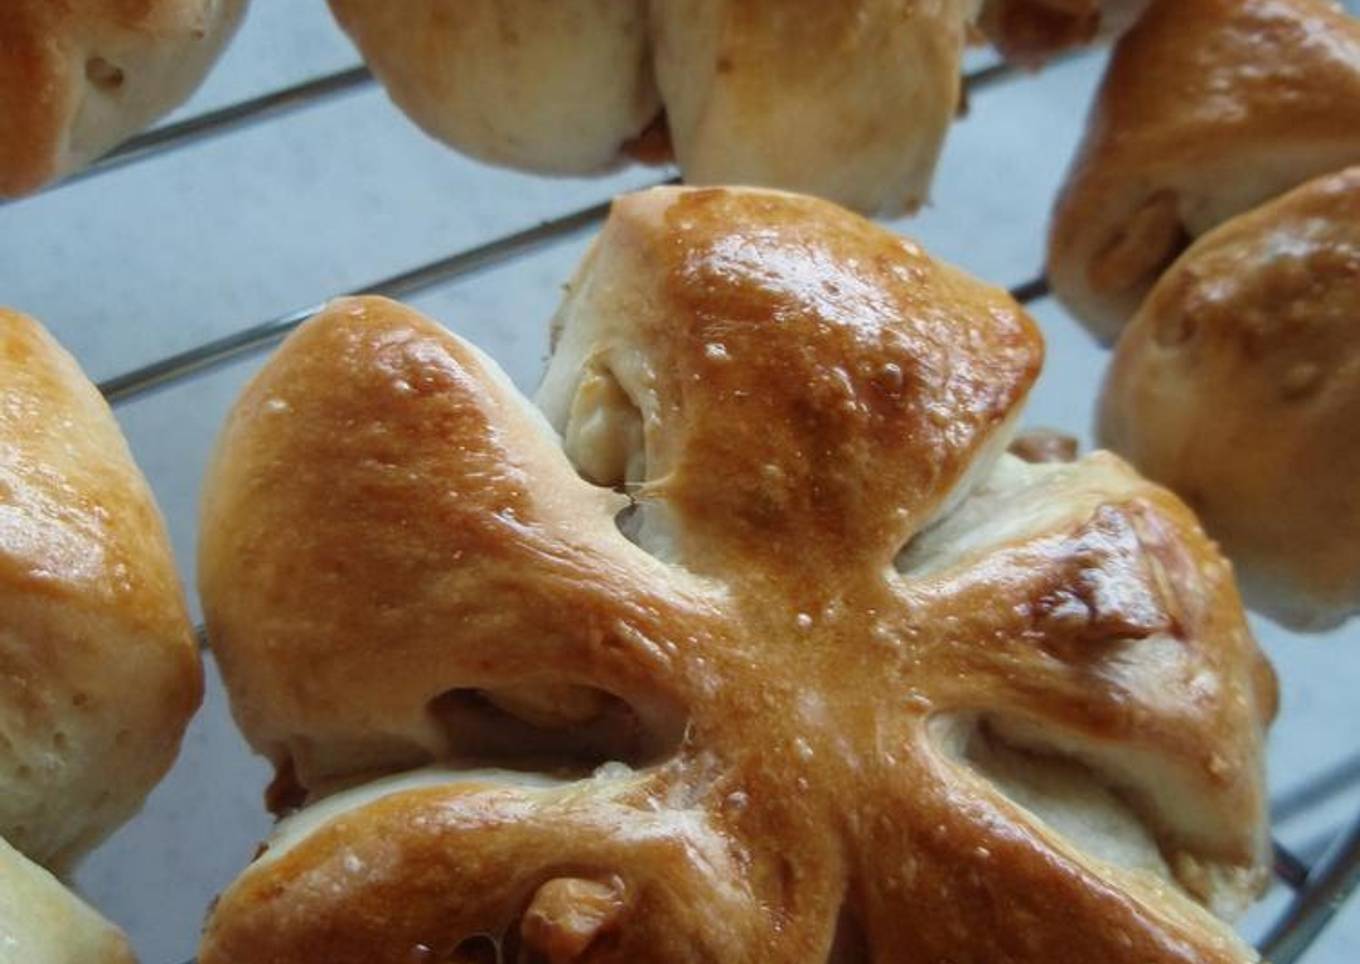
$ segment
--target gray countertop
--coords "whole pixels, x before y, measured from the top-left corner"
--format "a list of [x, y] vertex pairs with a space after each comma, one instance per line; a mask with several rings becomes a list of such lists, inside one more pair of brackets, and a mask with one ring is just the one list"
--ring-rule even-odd
[[[41, 318], [99, 380], [199, 343], [659, 179], [665, 172], [634, 168], [595, 180], [549, 180], [484, 167], [427, 140], [371, 86], [320, 106], [0, 208], [0, 301]], [[176, 964], [192, 956], [204, 908], [248, 860], [269, 825], [259, 800], [268, 769], [242, 744], [209, 657], [207, 703], [192, 725], [177, 765], [140, 814], [83, 865], [76, 879], [90, 899], [131, 932], [145, 964]], [[1038, 275], [1048, 210], [1080, 128], [1103, 59], [1097, 52], [980, 90], [950, 138], [931, 206], [916, 218], [893, 224], [935, 253], [991, 281], [1010, 286]], [[1300, 637], [1259, 619], [1254, 626], [1283, 677], [1283, 714], [1273, 733], [1270, 757], [1279, 837], [1312, 860], [1360, 803], [1360, 625], [1323, 637]], [[187, 586], [193, 586], [196, 499], [205, 460], [225, 411], [262, 356], [255, 355], [119, 407], [117, 414], [167, 516]], [[411, 299], [415, 305], [491, 352], [521, 387], [532, 388], [546, 351], [546, 322], [587, 239], [581, 235]], [[356, 63], [356, 54], [330, 21], [323, 3], [256, 2], [239, 37], [205, 87], [177, 116], [187, 116]], [[1028, 424], [1060, 427], [1089, 440], [1089, 421], [1106, 354], [1050, 299], [1032, 306], [1050, 343], [1046, 371], [1028, 409]], [[1306, 959], [1317, 964], [1360, 961], [1360, 902], [1355, 902]], [[1255, 936], [1286, 898], [1280, 888], [1242, 924]], [[1311, 801], [1312, 782], [1330, 775], [1341, 788]]]

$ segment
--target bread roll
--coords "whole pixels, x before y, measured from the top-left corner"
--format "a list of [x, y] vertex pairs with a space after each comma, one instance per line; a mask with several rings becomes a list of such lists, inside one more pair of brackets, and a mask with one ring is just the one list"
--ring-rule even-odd
[[1089, 43], [1101, 37], [1117, 36], [1129, 28], [1143, 12], [1150, 0], [985, 0], [980, 20], [982, 31], [1008, 60], [1031, 66], [1038, 66], [1064, 50]]
[[[284, 821], [258, 858], [221, 898], [210, 915], [198, 956], [199, 964], [251, 961], [476, 961], [475, 950], [499, 944], [500, 960], [572, 961], [582, 958], [627, 961], [749, 961], [763, 942], [761, 915], [728, 842], [701, 809], [646, 811], [657, 781], [619, 767], [593, 779], [556, 783], [506, 771], [422, 772], [346, 792]], [[472, 862], [484, 868], [484, 874], [468, 874]], [[511, 925], [502, 937], [495, 925]]]
[[629, 153], [655, 159], [671, 148], [687, 180], [703, 183], [750, 183], [808, 191], [869, 211], [901, 212], [924, 202], [943, 138], [959, 104], [961, 47], [978, 0], [653, 0], [407, 0], [401, 3], [331, 0], [331, 7], [398, 105], [430, 134], [482, 160], [546, 173], [587, 174], [608, 167]]
[[1057, 204], [1049, 242], [1048, 274], [1057, 295], [1100, 339], [1113, 340], [1157, 278], [1193, 239], [1224, 221], [1311, 178], [1360, 161], [1360, 23], [1326, 0], [1154, 0], [1141, 22], [1118, 43], [1087, 126], [1087, 132]]
[[1330, 627], [1360, 608], [1360, 299], [1360, 166], [1310, 181], [1282, 197], [1235, 218], [1199, 239], [1162, 277], [1120, 340], [1101, 400], [1100, 431], [1104, 443], [1125, 454], [1147, 474], [1176, 490], [1191, 504], [1236, 564], [1250, 600], [1285, 623], [1306, 628]]
[[202, 695], [201, 667], [161, 517], [106, 404], [73, 361], [32, 319], [0, 308], [0, 614], [0, 837], [48, 868], [64, 868], [134, 813], [175, 757], [182, 734]]
[[54, 179], [77, 170], [185, 101], [198, 85], [234, 31], [246, 0], [6, 0], [0, 7], [0, 169], [0, 196], [11, 197], [34, 191]]
[[[919, 247], [822, 201], [763, 191], [660, 189], [620, 199], [554, 321], [554, 354], [537, 398], [560, 439], [475, 349], [409, 310], [380, 299], [341, 300], [292, 335], [234, 408], [209, 476], [200, 574], [209, 628], [244, 732], [313, 801], [215, 906], [199, 964], [246, 960], [369, 964], [527, 951], [553, 961], [807, 961], [869, 959], [1240, 963], [1255, 956], [1203, 907], [1230, 914], [1264, 885], [1267, 849], [1261, 739], [1275, 706], [1274, 678], [1247, 631], [1228, 567], [1179, 501], [1104, 453], [1073, 464], [1027, 465], [1003, 451], [1042, 357], [1038, 330], [1009, 296], [931, 260]], [[355, 777], [450, 757], [554, 776], [439, 772], [315, 801]]]
[[437, 0], [374, 3], [369, 0], [330, 0], [331, 8], [397, 104], [429, 134], [485, 161], [547, 173], [584, 174], [601, 171], [619, 160], [621, 145], [642, 132], [660, 109], [649, 59], [646, 10], [641, 0], [461, 0], [453, 4]]
[[64, 888], [51, 874], [31, 862], [0, 839], [0, 964], [135, 964], [135, 959], [122, 933]]
[[754, 184], [816, 194], [863, 211], [894, 213], [914, 210], [926, 200], [939, 152], [959, 104], [961, 54], [973, 2], [960, 0], [923, 3], [915, 0], [692, 0], [656, 0], [651, 5], [657, 75], [677, 159], [687, 182], [698, 184]]

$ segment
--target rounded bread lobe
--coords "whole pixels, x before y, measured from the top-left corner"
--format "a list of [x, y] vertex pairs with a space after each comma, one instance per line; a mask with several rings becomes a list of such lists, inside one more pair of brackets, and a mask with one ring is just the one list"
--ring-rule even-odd
[[373, 3], [368, 0], [329, 0], [332, 11], [399, 106], [429, 134], [481, 160], [545, 173], [588, 174], [619, 163], [621, 148], [643, 131], [661, 110], [650, 63], [646, 5], [638, 0], [460, 0], [455, 5], [439, 0], [410, 0], [400, 3]]
[[30, 861], [0, 838], [0, 964], [135, 964], [136, 960], [123, 934], [81, 901], [48, 872]]
[[[199, 567], [200, 590], [215, 654], [233, 696], [233, 712], [251, 743], [307, 789], [370, 769], [389, 770], [465, 753], [500, 752], [505, 742], [534, 742], [536, 751], [647, 755], [673, 724], [672, 695], [651, 669], [664, 658], [650, 642], [675, 623], [702, 631], [709, 605], [679, 592], [654, 562], [619, 538], [612, 519], [627, 500], [582, 482], [562, 456], [550, 430], [485, 356], [409, 309], [377, 298], [340, 300], [300, 329], [246, 390], [227, 421], [205, 488]], [[584, 746], [553, 743], [549, 722], [582, 722]]]
[[202, 698], [201, 667], [162, 519], [106, 404], [70, 357], [32, 319], [0, 309], [0, 612], [0, 831], [0, 835], [31, 858], [48, 866], [66, 866], [129, 817], [174, 760], [185, 725]]
[[[593, 960], [815, 961], [846, 952], [1027, 961], [1249, 961], [1254, 955], [1203, 907], [1231, 913], [1267, 879], [1262, 734], [1274, 711], [1274, 678], [1246, 628], [1228, 567], [1179, 501], [1104, 453], [1070, 464], [1029, 465], [1002, 453], [1042, 353], [1035, 326], [1007, 296], [930, 260], [917, 247], [824, 202], [759, 190], [660, 189], [620, 199], [554, 321], [554, 353], [538, 399], [563, 440], [546, 434], [488, 361], [413, 313], [377, 299], [341, 302], [294, 334], [245, 393], [221, 442], [205, 509], [204, 601], [238, 717], [254, 743], [297, 772], [315, 801], [358, 740], [400, 732], [424, 758], [441, 756], [440, 739], [480, 760], [508, 758], [505, 749], [467, 743], [474, 714], [452, 718], [424, 744], [414, 721], [438, 718], [438, 690], [475, 688], [498, 723], [579, 734], [591, 704], [550, 688], [567, 682], [623, 704], [651, 752], [541, 791], [520, 773], [492, 791], [478, 775], [424, 776], [418, 788], [387, 784], [314, 802], [218, 902], [199, 960], [309, 961], [322, 946], [336, 963], [406, 961], [414, 948], [447, 955], [480, 935]], [[370, 769], [400, 770], [410, 762], [399, 752], [368, 757]]]
[[0, 131], [0, 198], [32, 193], [50, 181], [77, 170], [164, 115], [189, 97], [232, 35], [244, 12], [245, 0], [85, 0], [61, 2], [50, 0], [7, 0], [0, 12]]
[[[655, 501], [676, 524], [680, 558], [695, 572], [754, 563], [762, 572], [794, 567], [812, 575], [852, 553], [875, 557], [885, 566], [914, 533], [942, 512], [975, 460], [992, 458], [1042, 364], [1042, 344], [1034, 324], [1007, 294], [979, 284], [929, 258], [921, 248], [823, 200], [759, 190], [658, 189], [620, 198], [592, 257], [574, 281], [554, 325], [562, 328], [538, 401], [578, 458], [571, 415], [584, 375], [602, 375], [617, 383], [640, 414], [647, 478], [634, 497], [646, 508]], [[623, 478], [596, 478], [613, 486]]]
[[959, 107], [962, 51], [972, 3], [962, 0], [925, 3], [915, 0], [697, 0], [659, 1], [650, 5], [657, 76], [676, 156], [688, 184], [752, 184], [819, 195], [861, 211], [897, 214], [925, 203], [942, 143]]
[[1199, 239], [1163, 276], [1121, 338], [1104, 388], [1099, 419], [1103, 443], [1125, 454], [1145, 473], [1183, 495], [1236, 564], [1249, 599], [1288, 624], [1320, 628], [1337, 623], [1360, 607], [1360, 396], [1360, 167], [1314, 180], [1223, 225]]
[[1325, 0], [1155, 0], [1139, 23], [1118, 42], [1087, 124], [1086, 134], [1056, 205], [1049, 241], [1048, 274], [1058, 297], [1101, 339], [1113, 341], [1160, 274], [1193, 239], [1224, 221], [1311, 178], [1360, 161], [1360, 22]]

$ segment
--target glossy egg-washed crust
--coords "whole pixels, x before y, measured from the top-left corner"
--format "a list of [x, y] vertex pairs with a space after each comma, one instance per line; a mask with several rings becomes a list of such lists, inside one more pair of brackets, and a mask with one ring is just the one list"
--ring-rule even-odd
[[1225, 224], [1199, 239], [1160, 280], [1120, 340], [1103, 394], [1100, 427], [1103, 442], [1127, 456], [1149, 476], [1175, 489], [1191, 504], [1237, 564], [1251, 600], [1287, 622], [1325, 627], [1360, 608], [1360, 296], [1360, 166], [1310, 182]]
[[0, 5], [0, 197], [26, 194], [108, 149], [177, 105], [193, 90], [235, 28], [246, 0], [5, 0]]
[[202, 695], [201, 667], [162, 519], [106, 404], [69, 355], [31, 318], [0, 308], [0, 737], [0, 835], [33, 859], [50, 867], [67, 865], [131, 815], [172, 762], [185, 727]]
[[1160, 274], [1191, 240], [1225, 220], [1314, 177], [1360, 161], [1360, 22], [1326, 0], [1155, 0], [1140, 21], [1117, 45], [1088, 121], [1087, 131], [1056, 206], [1049, 243], [1048, 271], [1056, 293], [1099, 336], [1112, 341]]
[[1201, 808], [1198, 832], [1146, 811], [1172, 864], [1226, 867], [1257, 877], [1264, 852], [1261, 733], [1274, 708], [1273, 678], [1246, 630], [1228, 569], [1178, 500], [1106, 457], [1059, 470], [1094, 480], [1036, 532], [962, 552], [945, 565], [899, 573], [893, 562], [1004, 433], [1041, 367], [1040, 335], [1011, 297], [932, 261], [916, 246], [825, 202], [757, 191], [664, 189], [622, 198], [573, 285], [556, 332], [556, 356], [540, 397], [560, 426], [594, 370], [618, 377], [642, 416], [646, 467], [635, 500], [668, 515], [676, 533], [669, 565], [625, 539], [613, 521], [627, 499], [581, 479], [539, 417], [477, 351], [409, 309], [380, 299], [341, 300], [297, 331], [249, 386], [231, 415], [208, 480], [200, 573], [208, 623], [239, 721], [253, 744], [310, 791], [345, 775], [344, 764], [396, 768], [459, 747], [430, 710], [449, 689], [512, 690], [571, 683], [615, 694], [636, 711], [644, 769], [612, 789], [588, 779], [559, 794], [460, 784], [394, 794], [346, 813], [250, 868], [215, 906], [200, 951], [200, 964], [441, 960], [474, 934], [509, 935], [555, 961], [813, 961], [835, 959], [1076, 962], [1243, 961], [1251, 953], [1172, 884], [1153, 884], [1088, 859], [939, 747], [931, 722], [984, 714], [1147, 756]]

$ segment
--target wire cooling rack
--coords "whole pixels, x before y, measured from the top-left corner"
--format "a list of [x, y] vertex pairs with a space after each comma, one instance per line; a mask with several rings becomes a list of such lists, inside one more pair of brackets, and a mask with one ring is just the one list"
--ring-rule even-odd
[[[273, 123], [373, 89], [375, 81], [363, 66], [352, 66], [194, 115], [140, 135], [45, 194], [195, 147], [208, 141]], [[1277, 964], [1291, 964], [1305, 956], [1360, 881], [1360, 821], [1358, 817], [1348, 829], [1321, 845], [1310, 862], [1276, 841], [1274, 868], [1278, 884], [1290, 894], [1257, 943], [1265, 957]], [[408, 299], [497, 269], [512, 268], [537, 254], [582, 237], [601, 223], [609, 209], [605, 198], [352, 288], [352, 293], [372, 293]], [[233, 330], [105, 377], [98, 387], [115, 408], [209, 376], [214, 371], [267, 349], [321, 308], [323, 300]], [[1360, 781], [1360, 756], [1295, 785], [1273, 802], [1277, 816], [1321, 806]], [[967, 74], [968, 99], [975, 101], [995, 88], [1026, 83], [1026, 76], [999, 62], [982, 62]], [[1009, 289], [1019, 302], [1034, 306], [1049, 298], [1046, 280], [1037, 275], [1014, 282]], [[658, 171], [655, 183], [673, 180], [673, 171]], [[1354, 736], [1342, 726], [1336, 735], [1341, 741]], [[23, 201], [25, 205], [43, 205], [42, 197]], [[5, 283], [4, 263], [0, 260], [0, 286]]]

